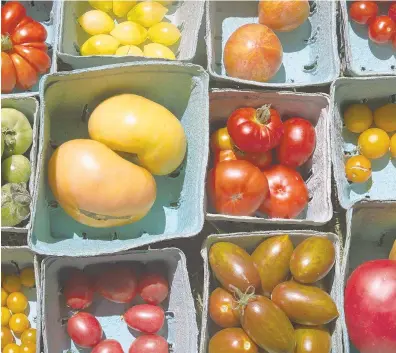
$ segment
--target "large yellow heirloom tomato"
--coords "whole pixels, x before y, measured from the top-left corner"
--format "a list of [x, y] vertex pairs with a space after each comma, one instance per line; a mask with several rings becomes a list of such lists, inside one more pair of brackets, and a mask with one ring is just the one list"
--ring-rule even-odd
[[156, 184], [152, 175], [146, 170], [124, 159], [100, 142], [86, 139], [78, 139], [66, 142], [56, 149], [49, 162], [48, 169], [49, 185], [56, 199], [68, 215], [83, 224], [93, 227], [106, 227], [119, 226], [136, 222], [145, 216], [151, 208], [156, 198]]
[[154, 174], [159, 175], [165, 175], [174, 171], [183, 161], [186, 151], [186, 137], [181, 123], [171, 112], [161, 105], [141, 96], [130, 94], [122, 94], [108, 99], [98, 105], [91, 115], [88, 124], [89, 134], [91, 138], [103, 143], [113, 150], [121, 152], [136, 154], [140, 164]]

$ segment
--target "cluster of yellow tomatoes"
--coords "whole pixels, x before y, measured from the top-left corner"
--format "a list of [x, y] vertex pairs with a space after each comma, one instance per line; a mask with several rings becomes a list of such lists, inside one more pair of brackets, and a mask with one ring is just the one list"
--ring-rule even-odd
[[[1, 301], [1, 345], [2, 353], [36, 353], [36, 329], [32, 328], [26, 314], [29, 305], [27, 297], [22, 292], [22, 287], [31, 288], [35, 286], [35, 277], [33, 267], [27, 267], [22, 269], [19, 275], [14, 274], [2, 276]], [[21, 345], [15, 343], [15, 337], [20, 338]]]
[[[176, 58], [174, 52], [168, 47], [177, 43], [181, 36], [179, 29], [174, 24], [163, 21], [164, 17], [168, 10], [164, 5], [173, 3], [170, 1], [145, 1], [137, 3], [137, 1], [88, 1], [94, 9], [88, 11], [79, 17], [78, 21], [83, 30], [91, 36], [80, 48], [80, 52], [82, 56], [93, 55], [125, 55], [142, 56], [174, 60]], [[111, 14], [113, 14], [119, 19], [128, 19], [125, 21], [115, 21]]]
[[[396, 104], [389, 103], [380, 107], [373, 111], [365, 104], [352, 104], [344, 111], [344, 122], [347, 129], [354, 133], [360, 133], [358, 140], [358, 149], [359, 155], [353, 156], [348, 159], [345, 166], [346, 174], [348, 180], [355, 183], [365, 183], [371, 176], [371, 160], [381, 158], [390, 152], [392, 158], [396, 158], [396, 128]], [[375, 127], [372, 127], [374, 123]]]

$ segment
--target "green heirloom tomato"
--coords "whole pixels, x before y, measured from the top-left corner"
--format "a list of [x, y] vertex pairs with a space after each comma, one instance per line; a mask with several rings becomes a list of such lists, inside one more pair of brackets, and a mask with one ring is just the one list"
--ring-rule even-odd
[[2, 177], [5, 182], [12, 183], [21, 183], [21, 182], [25, 183], [29, 180], [31, 173], [31, 166], [28, 158], [22, 155], [14, 155], [5, 159], [2, 163]]
[[4, 137], [2, 133], [1, 135], [1, 157], [3, 156], [4, 148]]
[[31, 198], [29, 193], [26, 189], [26, 183], [10, 183], [5, 185], [1, 189], [1, 218], [2, 226], [16, 226], [28, 217], [30, 213], [30, 206]]
[[11, 108], [1, 108], [1, 131], [4, 136], [4, 157], [8, 157], [15, 154], [24, 154], [32, 144], [33, 135], [32, 128], [29, 121], [24, 114], [15, 109]]

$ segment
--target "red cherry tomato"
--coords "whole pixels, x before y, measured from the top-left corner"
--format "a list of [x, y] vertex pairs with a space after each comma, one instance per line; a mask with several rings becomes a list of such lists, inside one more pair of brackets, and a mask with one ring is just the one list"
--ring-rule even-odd
[[152, 334], [157, 333], [162, 327], [164, 323], [165, 317], [164, 310], [160, 307], [155, 305], [147, 304], [142, 304], [140, 305], [136, 305], [127, 310], [124, 315], [124, 319], [128, 326], [133, 329], [143, 333]]
[[220, 151], [215, 154], [214, 164], [220, 163], [220, 162], [228, 160], [245, 160], [251, 163], [259, 168], [263, 170], [271, 165], [272, 161], [272, 152], [268, 151], [263, 153], [247, 153], [237, 150], [234, 146], [234, 150], [226, 150]]
[[294, 168], [301, 166], [309, 159], [315, 149], [316, 141], [316, 136], [315, 129], [308, 120], [301, 118], [291, 118], [284, 123], [284, 127], [285, 131], [280, 144], [277, 149], [277, 156], [280, 163], [289, 167]]
[[391, 4], [388, 12], [388, 16], [395, 22], [396, 22], [396, 2], [395, 2]]
[[135, 339], [129, 349], [128, 353], [169, 353], [168, 343], [163, 337], [156, 335], [143, 335], [145, 336], [140, 336]]
[[249, 162], [241, 160], [230, 160], [218, 164], [209, 172], [208, 183], [208, 190], [209, 196], [216, 211], [220, 213], [240, 216], [253, 214], [258, 208], [268, 194], [268, 184], [266, 178], [259, 169]]
[[117, 341], [113, 339], [107, 339], [102, 341], [97, 345], [94, 348], [91, 352], [92, 353], [124, 353], [121, 344]]
[[111, 301], [118, 303], [127, 303], [131, 301], [136, 296], [137, 292], [137, 278], [133, 269], [127, 266], [123, 265], [112, 265], [111, 268], [100, 275], [96, 283], [96, 289], [102, 296]]
[[79, 310], [84, 309], [90, 306], [93, 300], [94, 293], [92, 285], [89, 279], [83, 272], [78, 270], [75, 270], [69, 274], [69, 277], [65, 284], [64, 289], [64, 295], [66, 299], [66, 305], [75, 310]]
[[212, 152], [216, 153], [217, 152], [223, 150], [227, 150], [232, 149], [232, 141], [226, 127], [219, 129], [212, 134], [210, 144]]
[[275, 165], [264, 171], [263, 173], [267, 178], [269, 186], [269, 196], [264, 201], [260, 207], [260, 211], [273, 218], [285, 218], [289, 219], [298, 216], [304, 209], [308, 202], [308, 190], [304, 181], [298, 172], [288, 167], [280, 165]]
[[67, 326], [67, 331], [70, 337], [76, 345], [86, 348], [91, 348], [97, 345], [100, 341], [102, 337], [103, 332], [100, 324], [98, 320], [92, 315], [88, 313], [84, 312], [79, 312], [71, 317], [68, 321]]
[[396, 33], [396, 23], [388, 16], [378, 16], [370, 23], [369, 30], [369, 38], [374, 42], [378, 44], [384, 44], [390, 41]]
[[142, 279], [140, 279], [138, 287], [138, 292], [141, 297], [146, 303], [150, 304], [157, 305], [163, 302], [167, 297], [169, 293], [169, 286], [168, 282], [165, 277], [159, 274], [151, 273], [153, 274], [148, 274], [144, 275]]
[[282, 122], [279, 113], [274, 109], [270, 108], [270, 105], [265, 105], [259, 109], [249, 108], [251, 107], [237, 109], [232, 113], [227, 122], [227, 128], [232, 140], [239, 149], [245, 152], [266, 152], [278, 145], [282, 136], [284, 131]]
[[377, 5], [376, 2], [372, 1], [354, 1], [351, 6], [350, 9], [350, 17], [356, 22], [360, 24], [369, 24], [377, 15], [379, 10]]

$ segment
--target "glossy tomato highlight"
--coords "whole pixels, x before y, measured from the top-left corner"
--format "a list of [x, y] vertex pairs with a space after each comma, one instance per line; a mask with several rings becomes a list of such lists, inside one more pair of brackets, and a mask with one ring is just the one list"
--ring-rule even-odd
[[165, 317], [164, 310], [160, 307], [155, 305], [147, 304], [142, 304], [140, 305], [136, 305], [128, 309], [125, 313], [123, 317], [128, 326], [133, 329], [143, 333], [152, 334], [157, 333], [162, 327], [164, 323]]
[[98, 320], [92, 315], [88, 313], [84, 312], [78, 312], [69, 319], [67, 325], [67, 331], [70, 337], [76, 345], [85, 348], [91, 348], [97, 345], [101, 340], [103, 332], [100, 324]]
[[378, 13], [379, 9], [377, 3], [374, 1], [353, 1], [350, 7], [350, 11], [349, 11], [351, 19], [354, 21], [360, 24], [368, 24], [373, 20], [374, 20]]
[[396, 23], [388, 16], [378, 16], [370, 23], [369, 30], [369, 38], [374, 42], [378, 44], [384, 44], [389, 42], [393, 37], [396, 33]]

